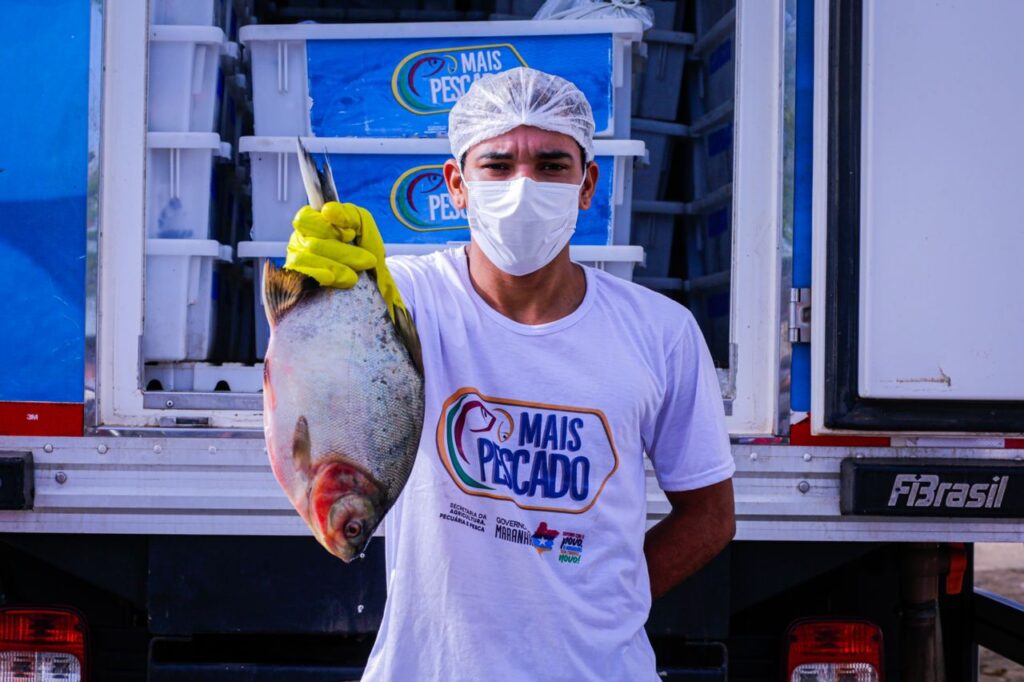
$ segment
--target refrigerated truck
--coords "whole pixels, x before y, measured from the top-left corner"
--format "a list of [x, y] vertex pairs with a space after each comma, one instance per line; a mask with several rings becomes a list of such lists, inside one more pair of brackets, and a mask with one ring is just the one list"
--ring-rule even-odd
[[[693, 185], [701, 187], [700, 136], [716, 120], [729, 126], [732, 162], [728, 184], [679, 202], [673, 259], [701, 246], [685, 232], [699, 228], [709, 201], [724, 201], [731, 218], [728, 269], [716, 279], [727, 298], [726, 337], [705, 329], [716, 355], [736, 468], [737, 540], [707, 567], [655, 604], [647, 627], [666, 680], [976, 680], [979, 643], [1017, 661], [1024, 659], [1024, 613], [1018, 603], [973, 589], [973, 542], [1024, 542], [1024, 362], [1024, 312], [1019, 263], [1024, 246], [1018, 200], [1023, 182], [1024, 45], [1017, 37], [1024, 6], [1012, 0], [894, 3], [883, 0], [701, 0], [679, 8], [690, 63], [680, 80], [710, 67], [730, 69], [732, 100], [697, 118], [704, 83], [683, 82], [690, 99]], [[357, 680], [379, 623], [385, 598], [382, 537], [373, 541], [363, 560], [343, 566], [317, 546], [272, 479], [262, 436], [258, 362], [182, 364], [190, 383], [153, 382], [142, 350], [146, 291], [147, 104], [150, 4], [132, 0], [6, 3], [0, 10], [6, 103], [0, 110], [0, 262], [4, 287], [0, 414], [0, 671], [21, 670], [10, 679], [123, 680]], [[271, 3], [217, 3], [246, 21], [265, 21]], [[705, 280], [683, 273], [675, 293], [697, 307]], [[669, 507], [649, 474], [648, 521], [656, 524]], [[198, 376], [225, 376], [204, 389]], [[245, 90], [236, 77], [221, 86]]]

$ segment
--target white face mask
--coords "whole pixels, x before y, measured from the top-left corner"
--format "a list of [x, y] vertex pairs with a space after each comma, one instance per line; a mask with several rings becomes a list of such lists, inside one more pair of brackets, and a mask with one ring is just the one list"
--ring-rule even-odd
[[520, 177], [509, 181], [466, 181], [469, 191], [468, 219], [474, 241], [494, 265], [508, 274], [520, 276], [534, 272], [551, 262], [569, 241], [576, 226], [581, 185], [550, 182], [538, 182], [526, 177]]

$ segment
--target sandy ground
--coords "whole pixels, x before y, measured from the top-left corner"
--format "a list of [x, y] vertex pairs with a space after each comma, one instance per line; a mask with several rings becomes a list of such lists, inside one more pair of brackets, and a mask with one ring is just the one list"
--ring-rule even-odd
[[[1024, 544], [975, 544], [975, 585], [982, 588], [1024, 603]], [[985, 649], [981, 649], [979, 657], [980, 668], [979, 681], [984, 682], [1024, 682], [1024, 666], [1013, 663]]]

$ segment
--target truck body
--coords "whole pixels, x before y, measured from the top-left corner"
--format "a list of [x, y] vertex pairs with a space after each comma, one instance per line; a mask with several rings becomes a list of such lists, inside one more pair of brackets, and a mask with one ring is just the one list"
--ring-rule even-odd
[[[973, 591], [972, 543], [1024, 541], [1024, 377], [1017, 356], [1024, 340], [1024, 303], [1016, 280], [1024, 239], [1015, 205], [1024, 135], [1016, 124], [1024, 51], [1014, 33], [1024, 14], [1017, 2], [950, 0], [935, 7], [870, 0], [697, 0], [653, 3], [656, 26], [630, 47], [633, 65], [615, 81], [633, 96], [631, 131], [647, 148], [620, 191], [632, 192], [632, 245], [646, 253], [626, 276], [687, 304], [700, 322], [717, 363], [735, 464], [737, 538], [721, 556], [655, 604], [647, 627], [666, 680], [804, 680], [796, 657], [804, 628], [868, 623], [867, 666], [860, 679], [976, 680], [978, 644], [1024, 660], [1024, 617], [1019, 605]], [[254, 51], [236, 44], [242, 26], [313, 20], [338, 23], [512, 18], [531, 3], [396, 3], [393, 8], [209, 0], [209, 15], [228, 38], [189, 42], [193, 82], [215, 61], [214, 138], [159, 138], [153, 94], [168, 76], [153, 66], [176, 3], [68, 0], [0, 8], [8, 58], [5, 165], [0, 177], [0, 256], [7, 285], [0, 398], [0, 609], [71, 607], [88, 629], [79, 680], [357, 680], [384, 610], [384, 537], [375, 538], [362, 560], [343, 566], [318, 547], [271, 475], [262, 433], [257, 259], [279, 256], [272, 248], [241, 258], [253, 222], [256, 154], [241, 154], [239, 141], [253, 133]], [[209, 170], [212, 251], [192, 252], [157, 281], [158, 257], [171, 258], [148, 232], [158, 183], [189, 184], [188, 151], [216, 156]], [[155, 360], [155, 343], [178, 338], [204, 347], [203, 359]], [[178, 283], [190, 293], [179, 317], [155, 315], [154, 301]], [[657, 523], [670, 509], [648, 466], [647, 525]], [[208, 289], [207, 337], [192, 337], [199, 286]], [[608, 268], [619, 253], [581, 249], [577, 258]], [[276, 61], [279, 74], [290, 73], [288, 41]]]

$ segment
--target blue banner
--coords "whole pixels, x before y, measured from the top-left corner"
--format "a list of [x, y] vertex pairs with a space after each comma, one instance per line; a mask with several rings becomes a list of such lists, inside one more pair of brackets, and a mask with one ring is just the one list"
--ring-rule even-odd
[[0, 89], [6, 98], [0, 114], [3, 141], [0, 145], [0, 287], [3, 293], [3, 332], [0, 336], [0, 401], [83, 402], [84, 392], [84, 323], [87, 211], [90, 14], [90, 0], [29, 0], [3, 4], [0, 14]]
[[449, 111], [456, 100], [480, 77], [526, 65], [570, 80], [582, 90], [592, 107], [598, 134], [611, 128], [613, 85], [613, 36], [607, 34], [488, 37], [387, 39], [369, 40], [311, 40], [307, 42], [307, 63], [313, 135], [325, 137], [445, 137]]
[[[450, 241], [470, 241], [466, 212], [455, 208], [444, 182], [442, 168], [449, 155], [366, 155], [332, 154], [330, 162], [338, 191], [343, 201], [352, 201], [366, 208], [374, 217], [386, 243], [442, 243]], [[572, 244], [609, 245], [612, 223], [613, 157], [598, 157], [599, 181], [590, 208], [580, 213]]]

